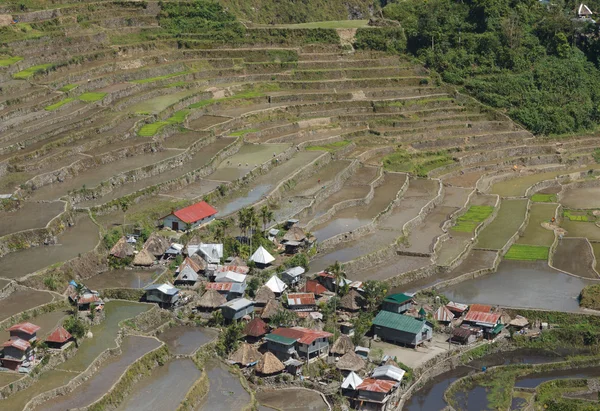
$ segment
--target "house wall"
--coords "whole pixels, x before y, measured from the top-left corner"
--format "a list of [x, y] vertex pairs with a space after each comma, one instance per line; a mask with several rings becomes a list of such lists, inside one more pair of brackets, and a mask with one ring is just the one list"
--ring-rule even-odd
[[[172, 214], [163, 219], [163, 226], [173, 229], [173, 222], [178, 223], [178, 230], [187, 230], [188, 225], [177, 217]], [[213, 220], [214, 220], [215, 216], [213, 215], [198, 221], [197, 221], [190, 225], [190, 229], [194, 229], [203, 224], [205, 224]]]
[[327, 352], [329, 344], [328, 340], [325, 338], [321, 338], [316, 340], [311, 345], [302, 344], [298, 343], [298, 352], [300, 356], [305, 358], [309, 356], [318, 355], [319, 352]]
[[284, 361], [288, 359], [293, 356], [296, 351], [293, 344], [288, 346], [271, 341], [268, 341], [267, 346], [268, 351], [272, 352], [278, 359]]
[[152, 302], [170, 304], [174, 304], [178, 300], [179, 296], [178, 294], [171, 296], [164, 294], [157, 290], [147, 290], [146, 293], [146, 299], [148, 302]]
[[314, 305], [297, 305], [289, 307], [289, 308], [294, 311], [316, 311], [316, 306]]
[[13, 337], [17, 337], [26, 341], [31, 341], [29, 342], [35, 341], [37, 337], [36, 333], [30, 334], [20, 331], [10, 331], [10, 336]]
[[383, 310], [389, 312], [400, 313], [400, 314], [405, 312], [412, 308], [412, 301], [408, 301], [401, 304], [400, 304], [384, 301], [383, 304]]
[[[414, 334], [390, 328], [378, 326], [374, 326], [374, 333], [379, 337], [384, 340], [402, 344], [413, 345], [417, 345], [423, 342], [432, 338], [432, 328], [425, 323], [420, 333]], [[427, 331], [427, 336], [422, 336], [422, 332]]]
[[248, 314], [249, 314], [253, 313], [254, 309], [254, 308], [253, 304], [249, 306], [244, 308], [238, 311], [236, 311], [233, 309], [229, 307], [222, 307], [222, 311], [224, 318], [228, 319], [229, 320], [237, 320]]
[[386, 396], [386, 393], [382, 393], [369, 391], [359, 390], [359, 397], [362, 398], [368, 399], [374, 401], [383, 402]]
[[14, 358], [19, 359], [23, 358], [23, 357], [25, 353], [22, 351], [14, 347], [4, 347], [3, 351], [5, 356]]

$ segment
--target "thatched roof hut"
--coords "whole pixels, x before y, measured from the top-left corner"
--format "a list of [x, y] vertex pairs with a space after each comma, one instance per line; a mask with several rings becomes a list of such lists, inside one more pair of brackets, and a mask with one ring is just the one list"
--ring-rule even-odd
[[331, 348], [330, 352], [333, 354], [342, 356], [349, 352], [354, 352], [354, 345], [351, 339], [348, 335], [341, 334], [338, 338], [334, 343]]
[[306, 234], [303, 229], [297, 226], [292, 226], [286, 233], [282, 238], [282, 242], [292, 241], [297, 242], [301, 242], [306, 240]]
[[267, 320], [273, 317], [281, 308], [281, 303], [274, 299], [272, 299], [267, 302], [261, 314], [261, 318]]
[[133, 265], [138, 266], [152, 266], [155, 261], [155, 257], [147, 250], [143, 249], [137, 254], [136, 254], [133, 260]]
[[284, 370], [285, 368], [284, 364], [273, 354], [271, 352], [267, 352], [258, 362], [255, 368], [256, 372], [265, 375], [270, 375], [278, 373]]
[[231, 260], [231, 262], [227, 264], [233, 266], [247, 266], [247, 262], [241, 258], [240, 257], [236, 257]]
[[144, 244], [143, 248], [149, 252], [156, 257], [162, 256], [170, 247], [170, 243], [165, 237], [161, 236], [156, 233], [152, 233]]
[[245, 367], [262, 359], [262, 355], [256, 348], [251, 345], [247, 343], [242, 343], [238, 349], [229, 356], [228, 360], [235, 364], [239, 364]]
[[518, 315], [508, 323], [510, 324], [508, 325], [518, 328], [523, 328], [529, 325], [529, 320], [522, 316]]
[[208, 289], [202, 296], [198, 302], [198, 306], [205, 309], [215, 309], [227, 302], [226, 298], [217, 291], [213, 289]]
[[345, 296], [341, 298], [340, 303], [340, 308], [344, 309], [348, 311], [352, 311], [352, 312], [360, 310], [362, 303], [363, 299], [361, 295], [355, 289], [351, 289]]
[[244, 330], [244, 334], [248, 336], [257, 338], [261, 337], [269, 332], [269, 326], [260, 318], [256, 317], [246, 324]]
[[117, 258], [124, 258], [129, 257], [134, 255], [134, 249], [132, 245], [128, 243], [125, 237], [120, 238], [110, 251], [110, 255]]
[[339, 360], [336, 365], [337, 368], [344, 371], [352, 371], [356, 372], [365, 367], [365, 361], [353, 351], [352, 351], [343, 355]]
[[260, 287], [256, 293], [254, 300], [255, 300], [255, 303], [264, 305], [266, 304], [271, 300], [275, 299], [275, 295], [272, 290], [268, 287], [263, 285], [264, 286]]

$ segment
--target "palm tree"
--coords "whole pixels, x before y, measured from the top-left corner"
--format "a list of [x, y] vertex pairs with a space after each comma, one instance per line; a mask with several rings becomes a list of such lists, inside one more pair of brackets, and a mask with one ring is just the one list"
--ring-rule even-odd
[[266, 229], [266, 227], [273, 219], [273, 212], [269, 209], [268, 205], [265, 205], [261, 207], [260, 212], [260, 216], [262, 220], [263, 224], [263, 233]]
[[335, 285], [335, 296], [336, 300], [334, 300], [334, 315], [337, 315], [337, 309], [336, 305], [339, 291], [339, 286], [342, 281], [346, 279], [346, 273], [343, 268], [342, 264], [336, 260], [336, 262], [328, 267], [327, 267], [326, 271], [333, 276], [334, 281]]

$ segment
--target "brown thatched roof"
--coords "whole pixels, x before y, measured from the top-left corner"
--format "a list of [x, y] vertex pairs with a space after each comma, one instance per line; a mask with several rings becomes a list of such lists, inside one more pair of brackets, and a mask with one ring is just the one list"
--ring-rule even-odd
[[162, 256], [170, 246], [170, 242], [166, 238], [161, 236], [156, 233], [152, 233], [144, 244], [143, 248], [149, 252], [156, 257]]
[[345, 296], [341, 298], [340, 303], [340, 307], [349, 311], [356, 311], [360, 309], [362, 301], [362, 297], [355, 289], [351, 289]]
[[282, 238], [282, 242], [291, 241], [303, 242], [306, 238], [306, 235], [304, 231], [300, 227], [294, 226], [293, 225], [286, 233]]
[[337, 368], [341, 370], [352, 371], [358, 371], [366, 366], [364, 360], [353, 351], [351, 351], [342, 356], [337, 363]]
[[524, 327], [526, 327], [529, 323], [528, 319], [522, 316], [518, 315], [515, 318], [509, 322], [509, 325], [521, 328]]
[[254, 299], [256, 303], [261, 304], [265, 304], [270, 301], [270, 300], [275, 299], [275, 295], [272, 290], [268, 287], [264, 285], [263, 286], [259, 288], [256, 294]]
[[281, 307], [281, 305], [277, 300], [273, 299], [272, 299], [268, 301], [263, 310], [261, 316], [262, 319], [269, 319], [278, 312], [278, 311]]
[[248, 336], [255, 337], [260, 337], [264, 335], [269, 332], [269, 326], [260, 318], [256, 317], [246, 324], [244, 329], [244, 333]]
[[122, 237], [112, 248], [109, 254], [117, 258], [125, 258], [134, 255], [134, 249], [132, 245], [127, 242], [125, 237]]
[[342, 334], [338, 338], [334, 343], [330, 351], [332, 354], [343, 355], [349, 352], [354, 352], [354, 345], [351, 340], [349, 336]]
[[274, 374], [283, 371], [285, 368], [284, 364], [273, 354], [271, 352], [267, 352], [259, 361], [255, 368], [258, 373], [266, 375]]
[[140, 266], [150, 266], [154, 263], [155, 259], [154, 255], [153, 255], [147, 250], [143, 249], [137, 254], [136, 254], [133, 260], [133, 265]]
[[244, 367], [261, 359], [262, 355], [256, 348], [251, 345], [246, 343], [242, 343], [238, 349], [230, 355], [228, 359], [233, 363], [240, 364]]
[[198, 303], [198, 306], [205, 308], [216, 308], [223, 304], [227, 302], [226, 298], [217, 291], [212, 289], [209, 289], [203, 294]]

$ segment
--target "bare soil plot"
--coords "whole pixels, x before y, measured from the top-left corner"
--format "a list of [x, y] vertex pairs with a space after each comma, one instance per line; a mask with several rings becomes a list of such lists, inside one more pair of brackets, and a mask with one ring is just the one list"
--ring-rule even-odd
[[[18, 373], [10, 372], [0, 372], [0, 387], [3, 387], [8, 385], [24, 377], [24, 375]], [[0, 404], [2, 404], [1, 401]]]
[[575, 188], [567, 190], [562, 197], [561, 202], [564, 207], [577, 209], [600, 208], [600, 187], [583, 187], [581, 188]]
[[563, 271], [586, 278], [591, 278], [598, 279], [598, 275], [594, 270], [594, 257], [593, 250], [590, 246], [589, 242], [585, 239], [573, 238], [563, 238], [559, 243], [555, 251], [553, 258], [553, 266]]
[[360, 281], [375, 280], [383, 281], [400, 275], [432, 264], [431, 259], [427, 257], [405, 256], [396, 256], [391, 259], [387, 260], [381, 264], [373, 266], [368, 269], [352, 274], [352, 279]]
[[0, 236], [25, 230], [36, 228], [42, 228], [46, 226], [48, 222], [61, 213], [64, 209], [65, 203], [61, 201], [46, 203], [26, 202], [17, 210], [12, 212], [0, 211]]
[[[443, 204], [446, 206], [459, 208], [464, 206], [470, 193], [473, 191], [469, 188], [451, 187], [444, 187], [444, 200]], [[470, 198], [475, 198], [475, 195]]]
[[184, 187], [180, 189], [167, 192], [162, 195], [183, 199], [193, 199], [201, 197], [217, 188], [221, 183], [221, 182], [211, 180], [201, 179], [199, 181], [195, 182]]
[[450, 237], [442, 243], [437, 254], [437, 259], [436, 263], [441, 266], [447, 265], [457, 258], [464, 249], [472, 237], [472, 233], [458, 232], [452, 232]]
[[550, 223], [555, 214], [557, 206], [556, 204], [533, 203], [531, 207], [530, 211], [528, 224], [521, 237], [517, 241], [518, 244], [522, 244], [548, 246], [552, 245], [555, 236], [553, 231], [542, 227], [542, 223], [546, 222]]
[[298, 182], [290, 192], [290, 195], [296, 195], [300, 196], [307, 195], [312, 195], [324, 186], [329, 185], [334, 178], [351, 163], [347, 160], [333, 160], [309, 177]]
[[479, 233], [476, 247], [486, 249], [501, 249], [506, 243], [517, 231], [524, 220], [527, 207], [527, 200], [503, 200], [500, 205], [500, 208], [496, 217], [492, 222]]
[[222, 123], [230, 119], [230, 117], [216, 116], [206, 115], [190, 121], [188, 125], [190, 129], [195, 130], [204, 130], [214, 125]]
[[567, 218], [564, 218], [561, 223], [561, 227], [567, 231], [566, 237], [583, 237], [587, 238], [591, 241], [600, 241], [600, 228], [595, 223], [591, 222], [571, 221]]
[[198, 90], [195, 90], [186, 90], [152, 98], [140, 102], [131, 106], [126, 109], [131, 113], [144, 113], [157, 114], [181, 100], [198, 92]]
[[111, 288], [127, 288], [140, 289], [153, 282], [156, 278], [162, 274], [163, 270], [161, 267], [157, 269], [117, 269], [104, 272], [83, 281], [86, 286], [94, 290], [101, 290]]

